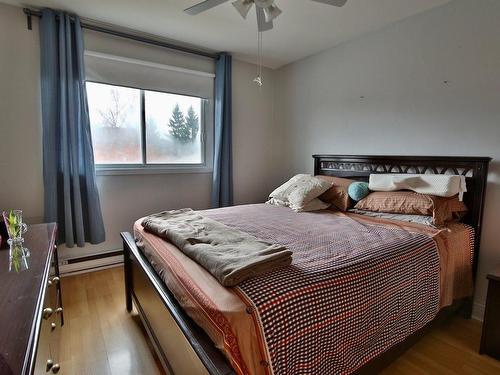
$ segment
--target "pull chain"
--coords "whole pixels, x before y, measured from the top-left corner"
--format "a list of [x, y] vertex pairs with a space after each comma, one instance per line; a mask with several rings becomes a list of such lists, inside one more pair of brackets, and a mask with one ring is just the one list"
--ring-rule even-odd
[[254, 79], [253, 82], [254, 82], [259, 86], [259, 90], [261, 88], [263, 84], [262, 77], [262, 32], [258, 30], [258, 60], [257, 75]]

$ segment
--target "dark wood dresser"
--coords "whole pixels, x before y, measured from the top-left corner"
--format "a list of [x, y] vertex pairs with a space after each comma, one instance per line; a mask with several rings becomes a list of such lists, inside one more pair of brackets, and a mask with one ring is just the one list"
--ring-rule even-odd
[[487, 296], [480, 349], [480, 354], [486, 354], [500, 360], [500, 320], [499, 322], [500, 314], [500, 268], [497, 268], [496, 270], [488, 274], [487, 278], [489, 282]]
[[[64, 322], [62, 306], [62, 295], [59, 280], [59, 273], [57, 249], [55, 242], [57, 229], [56, 223], [31, 225], [24, 237], [24, 242], [23, 246], [29, 250], [30, 254], [21, 266], [13, 267], [12, 262], [9, 258], [9, 248], [0, 250], [0, 317], [1, 321], [0, 346], [0, 374], [5, 375], [58, 373], [59, 369], [57, 362], [57, 345], [51, 344], [57, 336]], [[49, 334], [41, 335], [44, 330]], [[9, 272], [9, 262], [11, 266]]]

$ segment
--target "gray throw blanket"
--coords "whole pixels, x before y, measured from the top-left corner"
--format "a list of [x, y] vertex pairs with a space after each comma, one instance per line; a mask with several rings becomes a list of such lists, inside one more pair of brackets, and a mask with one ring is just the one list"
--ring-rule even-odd
[[244, 232], [227, 226], [209, 218], [205, 217], [190, 209], [166, 211], [146, 217], [142, 223], [145, 230], [165, 239], [172, 243], [186, 255], [202, 266], [209, 272], [224, 286], [234, 286], [245, 280], [275, 268], [290, 265], [292, 260], [292, 252], [283, 246], [262, 241]]

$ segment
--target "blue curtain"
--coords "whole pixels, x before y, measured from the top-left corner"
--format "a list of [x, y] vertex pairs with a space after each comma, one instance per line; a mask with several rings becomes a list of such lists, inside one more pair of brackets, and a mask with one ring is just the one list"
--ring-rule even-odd
[[58, 223], [60, 242], [64, 242], [69, 247], [77, 246], [82, 247], [88, 242], [95, 244], [105, 241], [105, 233], [96, 183], [91, 135], [85, 85], [83, 56], [84, 48], [80, 18], [45, 8], [42, 12], [40, 25], [41, 71], [42, 117], [43, 137], [43, 158], [45, 221]]
[[232, 91], [231, 87], [232, 83], [232, 61], [231, 56], [225, 53], [221, 53], [218, 57], [216, 61], [215, 94], [215, 124], [214, 164], [213, 171], [212, 198], [212, 207], [224, 207], [233, 205], [232, 155]]

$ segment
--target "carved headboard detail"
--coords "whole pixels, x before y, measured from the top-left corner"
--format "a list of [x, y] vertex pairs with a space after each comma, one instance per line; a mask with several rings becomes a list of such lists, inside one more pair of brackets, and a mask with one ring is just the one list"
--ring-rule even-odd
[[423, 174], [438, 174], [461, 175], [469, 177], [473, 177], [474, 171], [472, 167], [462, 167], [432, 166], [420, 165], [394, 164], [384, 164], [362, 163], [327, 161], [322, 161], [320, 167], [323, 170], [353, 171], [362, 172], [367, 171], [371, 173], [400, 173]]
[[313, 155], [314, 161], [314, 175], [330, 175], [364, 181], [368, 180], [370, 174], [379, 173], [439, 174], [465, 175], [468, 190], [464, 197], [464, 201], [470, 211], [463, 221], [472, 226], [476, 234], [475, 238], [473, 264], [474, 275], [476, 274], [479, 251], [480, 238], [488, 168], [491, 158], [487, 157], [454, 157], [432, 156], [378, 156], [356, 155]]

